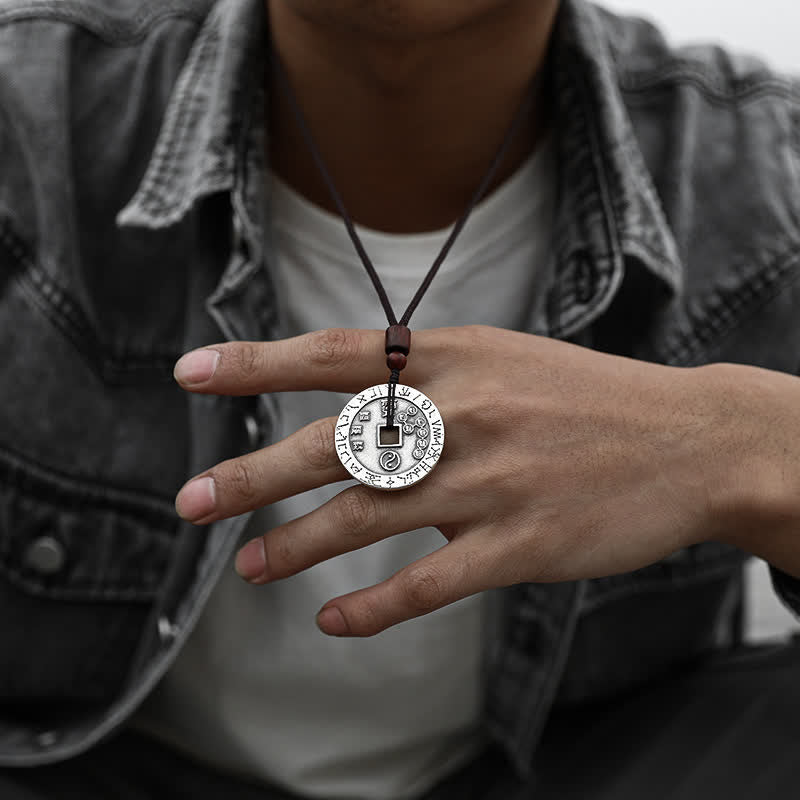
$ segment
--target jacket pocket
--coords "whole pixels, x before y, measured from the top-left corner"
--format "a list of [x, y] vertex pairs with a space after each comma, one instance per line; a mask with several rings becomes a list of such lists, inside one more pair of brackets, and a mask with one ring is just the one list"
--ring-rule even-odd
[[35, 704], [103, 702], [113, 697], [125, 679], [145, 623], [168, 566], [179, 519], [169, 503], [133, 492], [71, 479], [0, 450], [0, 704], [32, 710]]

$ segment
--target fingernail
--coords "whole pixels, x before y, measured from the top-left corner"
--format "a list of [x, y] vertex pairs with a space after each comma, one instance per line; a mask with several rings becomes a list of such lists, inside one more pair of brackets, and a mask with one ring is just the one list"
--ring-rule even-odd
[[263, 576], [266, 568], [266, 562], [263, 538], [259, 537], [250, 541], [238, 552], [235, 562], [235, 568], [240, 577], [247, 581], [253, 581]]
[[211, 514], [216, 509], [215, 486], [213, 478], [209, 477], [193, 479], [181, 489], [176, 498], [175, 504], [178, 514], [183, 518], [191, 522], [199, 520]]
[[340, 610], [335, 607], [328, 607], [320, 611], [316, 618], [317, 625], [322, 632], [328, 635], [335, 636], [345, 636], [348, 632], [348, 627]]
[[218, 351], [210, 349], [200, 349], [186, 354], [179, 359], [174, 368], [174, 376], [176, 381], [183, 385], [192, 385], [208, 381], [214, 375], [220, 356]]

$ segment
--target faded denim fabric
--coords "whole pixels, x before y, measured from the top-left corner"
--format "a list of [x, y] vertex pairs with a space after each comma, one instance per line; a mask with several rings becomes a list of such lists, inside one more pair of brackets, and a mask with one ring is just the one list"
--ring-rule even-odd
[[[44, 764], [78, 754], [121, 725], [167, 669], [198, 616], [246, 523], [246, 516], [198, 530], [175, 517], [172, 499], [186, 478], [215, 463], [270, 442], [274, 409], [270, 397], [234, 398], [188, 395], [172, 381], [172, 365], [184, 351], [223, 339], [269, 339], [275, 336], [276, 307], [262, 222], [269, 200], [263, 184], [266, 137], [264, 67], [267, 26], [264, 0], [0, 0], [0, 328], [2, 332], [0, 456], [0, 766]], [[671, 49], [650, 24], [614, 16], [579, 0], [565, 0], [554, 40], [552, 83], [559, 153], [559, 202], [546, 314], [531, 314], [531, 331], [622, 355], [679, 366], [731, 360], [797, 373], [800, 338], [800, 234], [797, 121], [800, 108], [798, 85], [757, 63], [710, 48]], [[729, 645], [741, 596], [741, 552], [707, 543], [635, 573], [579, 583], [514, 586], [500, 592], [503, 620], [487, 649], [486, 726], [523, 775], [527, 773], [548, 709], [612, 694], [665, 674], [714, 647]], [[775, 574], [785, 600], [800, 608], [797, 581]]]

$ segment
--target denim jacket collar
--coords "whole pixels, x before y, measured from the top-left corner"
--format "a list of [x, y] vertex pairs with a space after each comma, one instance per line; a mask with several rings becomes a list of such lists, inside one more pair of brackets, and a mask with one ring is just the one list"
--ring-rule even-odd
[[[640, 264], [671, 293], [680, 290], [682, 270], [676, 246], [634, 136], [614, 70], [613, 45], [601, 20], [602, 11], [583, 0], [563, 0], [555, 32], [553, 58], [553, 90], [560, 165], [559, 198], [554, 244], [556, 278], [548, 304], [548, 334], [561, 337], [573, 335], [605, 311], [621, 283], [628, 263]], [[264, 123], [265, 99], [263, 81], [268, 24], [263, 0], [216, 0], [180, 76], [148, 168], [135, 195], [118, 216], [119, 225], [159, 229], [179, 223], [199, 200], [212, 193], [233, 190], [265, 162], [265, 131], [253, 130]], [[243, 218], [257, 241], [260, 218], [244, 209]], [[252, 186], [239, 186], [234, 195], [251, 199], [264, 192]]]
[[681, 291], [683, 270], [677, 248], [637, 142], [618, 84], [612, 42], [600, 16], [606, 13], [582, 0], [564, 0], [555, 31], [553, 59], [553, 87], [560, 163], [559, 202], [555, 235], [557, 276], [550, 307], [550, 335], [562, 337], [573, 334], [607, 310], [628, 268], [638, 263], [671, 294]]
[[266, 6], [264, 0], [216, 0], [193, 46], [174, 89], [152, 157], [136, 193], [117, 218], [119, 225], [159, 229], [178, 224], [200, 199], [214, 193], [233, 190], [241, 170], [240, 162], [246, 154], [246, 139], [254, 122], [251, 114], [256, 96], [262, 96], [261, 91], [267, 31]]

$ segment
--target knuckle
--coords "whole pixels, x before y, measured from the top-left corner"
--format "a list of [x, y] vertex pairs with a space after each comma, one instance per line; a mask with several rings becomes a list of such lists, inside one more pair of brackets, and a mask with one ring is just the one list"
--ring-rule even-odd
[[250, 501], [256, 496], [257, 479], [256, 470], [250, 462], [239, 459], [229, 463], [223, 474], [221, 482], [232, 498], [241, 501]]
[[447, 400], [443, 413], [451, 427], [463, 428], [469, 431], [471, 436], [496, 435], [498, 430], [508, 430], [510, 420], [517, 424], [525, 411], [523, 404], [518, 398], [510, 397], [507, 388], [500, 382], [488, 377], [481, 385], [470, 387], [469, 392], [459, 392]]
[[421, 615], [433, 611], [441, 606], [444, 595], [444, 578], [438, 570], [427, 565], [416, 565], [409, 568], [403, 578], [402, 589], [407, 606], [416, 614]]
[[346, 534], [359, 538], [373, 530], [379, 522], [379, 514], [376, 499], [370, 491], [362, 491], [360, 487], [342, 492], [336, 505], [336, 521], [341, 530]]
[[337, 328], [333, 328], [315, 332], [308, 337], [308, 357], [313, 366], [329, 369], [338, 369], [352, 362], [358, 354], [358, 342], [353, 333], [345, 329]]
[[296, 571], [294, 567], [295, 551], [291, 535], [275, 533], [264, 537], [264, 548], [267, 567], [267, 572], [271, 578], [280, 578], [289, 576]]
[[475, 486], [469, 479], [469, 474], [465, 475], [463, 471], [463, 466], [457, 469], [442, 464], [438, 469], [436, 490], [449, 499], [448, 503], [452, 502], [454, 507], [463, 511], [470, 509], [474, 506]]
[[313, 469], [320, 470], [328, 468], [338, 463], [335, 446], [335, 432], [333, 423], [328, 420], [319, 420], [309, 426], [300, 440], [301, 456], [304, 463]]
[[456, 396], [448, 399], [442, 410], [448, 424], [458, 426], [470, 424], [473, 411], [473, 399], [460, 391]]
[[262, 368], [261, 350], [257, 343], [245, 342], [240, 342], [235, 351], [235, 369], [238, 377], [246, 381], [258, 377]]

